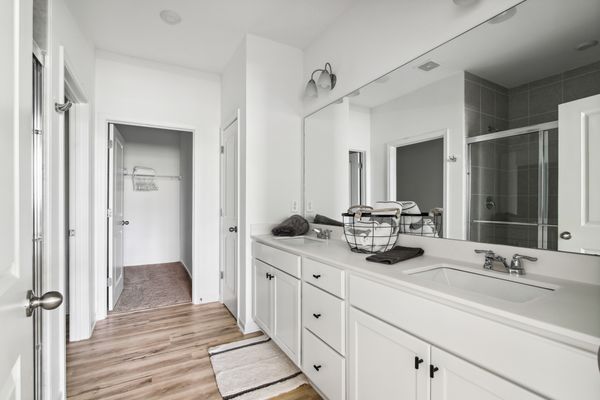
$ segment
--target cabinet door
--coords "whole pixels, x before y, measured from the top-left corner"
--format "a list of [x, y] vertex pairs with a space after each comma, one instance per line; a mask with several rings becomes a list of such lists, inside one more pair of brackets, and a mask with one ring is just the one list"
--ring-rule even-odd
[[500, 377], [439, 349], [432, 347], [431, 352], [432, 366], [439, 369], [433, 373], [431, 381], [431, 400], [541, 400], [542, 398]]
[[273, 336], [275, 340], [286, 354], [299, 366], [300, 362], [300, 280], [289, 275], [274, 268], [273, 273], [275, 277], [274, 283], [273, 300]]
[[349, 340], [348, 359], [350, 368], [349, 375], [349, 399], [354, 400], [373, 399], [426, 400], [428, 384], [429, 350], [428, 344], [396, 328], [351, 307], [349, 317]]
[[254, 272], [253, 277], [254, 283], [253, 306], [253, 316], [256, 323], [264, 330], [267, 335], [271, 335], [272, 325], [272, 300], [273, 268], [266, 264], [256, 259], [254, 261]]

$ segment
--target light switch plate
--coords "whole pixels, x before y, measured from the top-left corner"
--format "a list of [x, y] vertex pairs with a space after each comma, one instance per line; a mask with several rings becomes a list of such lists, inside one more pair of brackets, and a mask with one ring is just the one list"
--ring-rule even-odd
[[291, 211], [292, 213], [296, 213], [299, 212], [298, 205], [298, 201], [293, 199], [291, 207]]

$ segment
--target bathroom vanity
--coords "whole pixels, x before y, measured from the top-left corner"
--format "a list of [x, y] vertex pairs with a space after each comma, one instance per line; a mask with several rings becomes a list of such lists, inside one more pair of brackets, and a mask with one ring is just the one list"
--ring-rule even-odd
[[596, 399], [600, 397], [600, 376], [596, 353], [600, 344], [600, 317], [596, 307], [600, 302], [600, 286], [530, 274], [521, 278], [483, 269], [481, 265], [426, 255], [390, 266], [365, 261], [366, 255], [352, 253], [345, 242], [307, 237], [280, 239], [265, 234], [253, 237], [253, 315], [256, 322], [303, 371], [317, 389], [328, 399], [381, 399], [395, 393], [399, 399], [579, 399]]

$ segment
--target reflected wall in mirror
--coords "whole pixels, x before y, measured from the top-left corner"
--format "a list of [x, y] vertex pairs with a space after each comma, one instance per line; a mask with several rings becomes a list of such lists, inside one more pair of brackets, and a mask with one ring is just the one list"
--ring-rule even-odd
[[600, 38], [600, 1], [526, 0], [504, 16], [494, 18], [305, 118], [304, 145], [304, 210], [308, 219], [318, 214], [336, 219], [355, 202], [372, 205], [381, 200], [414, 201], [424, 214], [433, 209], [443, 209], [437, 237], [593, 254], [600, 254], [600, 46], [594, 45]]

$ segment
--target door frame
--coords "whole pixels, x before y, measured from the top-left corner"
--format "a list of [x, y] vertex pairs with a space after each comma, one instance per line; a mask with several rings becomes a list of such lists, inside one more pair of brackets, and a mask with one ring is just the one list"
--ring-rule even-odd
[[[219, 137], [219, 149], [223, 144], [223, 135], [226, 129], [237, 122], [237, 126], [236, 139], [237, 143], [236, 156], [236, 166], [237, 183], [236, 191], [237, 197], [236, 201], [237, 209], [237, 216], [238, 236], [236, 254], [237, 263], [236, 266], [236, 282], [237, 314], [235, 317], [239, 327], [243, 330], [240, 324], [240, 281], [241, 277], [240, 270], [240, 265], [243, 260], [241, 258], [241, 249], [243, 237], [241, 233], [240, 225], [241, 217], [241, 178], [240, 139], [240, 109], [238, 108], [226, 121], [221, 127]], [[223, 228], [223, 224], [221, 214], [219, 217], [219, 273], [223, 273], [224, 247], [222, 241], [221, 232]], [[219, 210], [222, 209], [223, 178], [224, 174], [222, 160], [220, 156], [219, 167]], [[219, 301], [223, 304], [223, 279], [219, 279]]]
[[396, 201], [396, 148], [438, 139], [443, 139], [443, 210], [444, 210], [442, 231], [443, 229], [443, 237], [447, 237], [447, 224], [449, 200], [448, 190], [449, 172], [448, 164], [449, 154], [449, 129], [446, 128], [437, 130], [409, 136], [397, 140], [391, 141], [386, 143], [387, 173], [387, 191], [387, 199], [391, 201]]
[[200, 156], [198, 133], [195, 127], [170, 121], [150, 121], [146, 119], [142, 120], [115, 115], [103, 114], [98, 114], [95, 144], [94, 149], [95, 159], [94, 218], [94, 246], [95, 250], [94, 259], [96, 303], [95, 308], [96, 320], [105, 319], [108, 315], [108, 277], [107, 273], [108, 263], [108, 229], [107, 222], [108, 166], [108, 134], [109, 124], [124, 125], [188, 132], [192, 134], [193, 157], [192, 203], [192, 304], [198, 304], [202, 303], [200, 291], [200, 267], [196, 261], [199, 255], [197, 254], [198, 242], [202, 236], [200, 204], [199, 203], [201, 182], [199, 174]]

